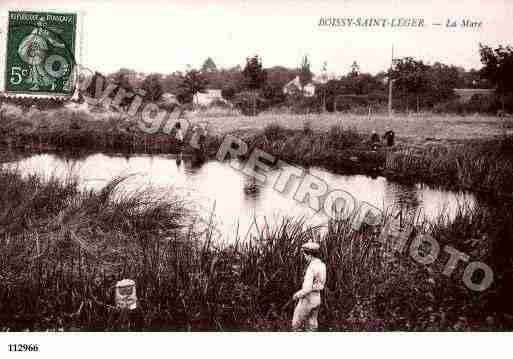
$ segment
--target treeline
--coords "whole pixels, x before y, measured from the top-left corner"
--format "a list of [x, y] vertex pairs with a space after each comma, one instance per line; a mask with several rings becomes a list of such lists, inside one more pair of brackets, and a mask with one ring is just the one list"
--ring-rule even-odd
[[[258, 54], [247, 58], [245, 67], [237, 66], [226, 69], [219, 69], [211, 58], [207, 58], [200, 69], [188, 68], [186, 72], [176, 71], [170, 74], [142, 74], [125, 68], [106, 76], [96, 72], [95, 76], [104, 79], [104, 88], [108, 79], [127, 91], [143, 90], [145, 101], [155, 102], [162, 106], [174, 107], [176, 103], [194, 105], [194, 95], [213, 89], [221, 90], [222, 99], [213, 105], [234, 105], [245, 115], [255, 115], [264, 110], [282, 108], [298, 113], [330, 111], [386, 111], [390, 80], [392, 81], [393, 107], [395, 112], [430, 111], [441, 113], [482, 113], [513, 112], [513, 50], [512, 46], [493, 48], [480, 44], [479, 51], [483, 68], [470, 70], [438, 62], [427, 64], [420, 60], [409, 57], [394, 59], [392, 68], [385, 72], [380, 72], [375, 75], [361, 71], [357, 61], [353, 63], [346, 74], [338, 77], [328, 76], [326, 62], [318, 75], [311, 72], [309, 58], [305, 55], [296, 69], [279, 66], [265, 68]], [[491, 95], [474, 95], [465, 103], [454, 93], [456, 88], [475, 89], [494, 89]], [[16, 101], [31, 105], [35, 100], [13, 100], [4, 98], [0, 101]], [[96, 80], [86, 91], [94, 96]], [[37, 103], [41, 109], [53, 105]]]
[[[496, 51], [481, 45], [480, 52], [484, 66], [481, 70], [463, 68], [438, 62], [431, 64], [409, 57], [395, 59], [392, 67], [389, 71], [372, 74], [361, 71], [359, 65], [354, 61], [346, 74], [338, 77], [328, 76], [326, 71], [327, 63], [321, 73], [316, 75], [311, 72], [309, 59], [305, 56], [297, 68], [289, 68], [281, 66], [265, 68], [259, 55], [247, 58], [245, 67], [237, 66], [226, 69], [219, 69], [209, 57], [200, 69], [189, 69], [185, 72], [176, 72], [167, 75], [151, 74], [145, 78], [134, 76], [135, 73], [125, 69], [109, 76], [113, 78], [132, 78], [132, 85], [139, 85], [146, 89], [151, 82], [160, 89], [157, 93], [172, 93], [180, 103], [192, 103], [195, 94], [211, 89], [220, 89], [223, 99], [231, 103], [247, 115], [254, 115], [266, 109], [283, 107], [293, 112], [350, 111], [386, 111], [388, 99], [389, 77], [393, 84], [393, 110], [406, 112], [431, 110], [437, 112], [485, 112], [494, 113], [503, 106], [508, 111], [508, 94], [497, 94], [493, 96], [476, 95], [467, 103], [461, 102], [453, 90], [459, 88], [477, 88], [486, 89], [497, 88], [497, 80], [485, 70]], [[300, 78], [295, 86], [285, 86], [295, 78]], [[315, 88], [313, 93], [305, 90], [309, 85]]]

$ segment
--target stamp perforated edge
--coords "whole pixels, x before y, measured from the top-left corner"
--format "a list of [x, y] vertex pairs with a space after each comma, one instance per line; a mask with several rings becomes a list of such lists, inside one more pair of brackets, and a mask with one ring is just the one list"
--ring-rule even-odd
[[9, 12], [16, 11], [41, 12], [49, 12], [75, 14], [77, 21], [75, 29], [75, 43], [74, 50], [75, 66], [81, 64], [83, 60], [83, 23], [86, 13], [84, 10], [76, 10], [64, 8], [51, 8], [47, 9], [35, 8], [18, 8], [14, 9], [8, 9], [0, 13], [0, 69], [0, 96], [14, 98], [18, 97], [25, 98], [65, 99], [71, 99], [74, 93], [69, 95], [61, 94], [50, 94], [40, 93], [36, 94], [32, 93], [18, 93], [6, 92], [5, 87], [5, 71], [7, 52], [8, 22], [9, 20]]

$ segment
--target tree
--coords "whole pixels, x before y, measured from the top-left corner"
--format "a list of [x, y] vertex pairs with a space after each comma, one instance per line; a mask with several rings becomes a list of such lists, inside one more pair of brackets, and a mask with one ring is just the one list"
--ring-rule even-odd
[[307, 55], [305, 55], [302, 59], [299, 69], [299, 80], [301, 88], [301, 93], [303, 97], [304, 95], [304, 88], [307, 84], [311, 82], [313, 75], [310, 69], [310, 63]]
[[126, 89], [129, 89], [133, 87], [132, 81], [131, 81], [135, 76], [135, 71], [124, 68], [122, 68], [116, 72], [109, 75], [109, 79], [116, 83], [120, 86]]
[[255, 116], [259, 111], [264, 109], [266, 105], [266, 101], [260, 94], [258, 91], [243, 91], [236, 94], [232, 100], [233, 104], [245, 115], [251, 116]]
[[493, 88], [493, 84], [481, 74], [480, 70], [472, 69], [468, 70], [468, 71], [461, 67], [457, 67], [458, 71], [458, 77], [459, 75], [458, 83], [456, 88]]
[[179, 94], [178, 98], [180, 102], [191, 102], [196, 94], [200, 92], [204, 92], [208, 84], [208, 82], [200, 71], [193, 69], [191, 69], [186, 72], [185, 76], [182, 76], [181, 82], [179, 85]]
[[264, 85], [266, 81], [267, 77], [266, 71], [263, 69], [261, 60], [257, 54], [252, 57], [246, 59], [246, 63], [245, 67], [242, 72], [243, 78], [243, 87], [249, 90], [255, 91], [261, 89]]
[[286, 96], [283, 90], [283, 86], [277, 83], [267, 83], [262, 90], [262, 96], [265, 100], [267, 106], [276, 106], [284, 103], [286, 99]]
[[248, 90], [251, 94], [251, 96], [247, 96], [244, 98], [249, 98], [252, 103], [252, 110], [248, 112], [251, 115], [257, 115], [257, 102], [260, 97], [258, 93], [264, 86], [266, 82], [267, 78], [267, 72], [263, 69], [261, 60], [256, 54], [252, 57], [246, 59], [246, 66], [242, 72], [243, 78], [243, 82], [242, 87]]
[[151, 74], [146, 77], [142, 83], [141, 88], [145, 91], [144, 100], [151, 102], [157, 102], [161, 97], [164, 92], [161, 81], [162, 81], [162, 74]]
[[356, 61], [353, 61], [352, 65], [351, 66], [350, 71], [348, 75], [350, 77], [356, 77], [360, 75], [360, 68]]
[[428, 83], [426, 93], [428, 100], [431, 105], [450, 99], [455, 96], [454, 92], [454, 88], [457, 88], [461, 82], [459, 69], [454, 66], [450, 66], [437, 62], [428, 68], [426, 74]]
[[88, 97], [93, 98], [98, 98], [107, 86], [108, 79], [102, 74], [96, 71], [91, 78], [91, 80], [86, 89], [82, 91], [82, 94]]
[[491, 47], [479, 44], [479, 49], [481, 60], [484, 66], [481, 70], [481, 75], [487, 79], [496, 86], [496, 92], [500, 95], [503, 109], [505, 105], [504, 100], [505, 94], [513, 92], [513, 47], [509, 46], [505, 47], [501, 45], [497, 49], [492, 49]]
[[201, 68], [201, 72], [205, 73], [212, 72], [216, 72], [217, 70], [216, 64], [214, 62], [211, 57], [208, 57], [203, 64]]
[[275, 87], [281, 86], [282, 88], [289, 82], [299, 75], [298, 69], [292, 69], [281, 66], [274, 66], [265, 70], [267, 75], [267, 79], [266, 81], [268, 85]]
[[317, 96], [324, 99], [324, 103], [326, 110], [331, 112], [337, 110], [337, 97], [344, 93], [345, 87], [343, 81], [340, 80], [336, 80], [329, 80], [324, 84], [317, 86], [315, 90]]
[[236, 66], [228, 69], [219, 69], [214, 72], [202, 72], [202, 74], [208, 82], [210, 88], [217, 89], [221, 89], [231, 87], [239, 91], [242, 85], [242, 75], [240, 66]]
[[221, 91], [221, 95], [225, 100], [230, 101], [233, 99], [237, 92], [236, 88], [231, 86], [225, 86], [227, 87], [223, 87]]
[[[326, 87], [322, 86], [320, 90], [318, 92], [321, 99], [321, 108], [324, 113], [326, 110]], [[327, 65], [327, 61], [324, 61], [323, 64], [321, 72], [321, 85], [323, 85], [324, 85], [328, 82]]]
[[394, 60], [394, 66], [391, 71], [391, 77], [394, 81], [395, 87], [400, 90], [402, 90], [405, 95], [406, 105], [406, 109], [408, 109], [408, 104], [409, 94], [412, 93], [416, 96], [417, 108], [417, 112], [419, 111], [420, 103], [420, 94], [426, 91], [428, 83], [428, 79], [427, 74], [428, 66], [424, 64], [421, 60], [416, 60], [410, 57], [403, 58]]
[[162, 81], [163, 91], [168, 92], [176, 95], [180, 92], [179, 88], [183, 78], [184, 74], [180, 71], [176, 71], [163, 77]]
[[[115, 98], [117, 94], [120, 89], [129, 93], [133, 91], [133, 87], [126, 83], [124, 84], [120, 83], [116, 77], [120, 75], [118, 73], [114, 78], [113, 75], [105, 76], [99, 72], [95, 72], [90, 81], [87, 88], [81, 91], [79, 95], [79, 100], [82, 101], [85, 96], [98, 100], [104, 95], [102, 95], [108, 86], [114, 85], [114, 89], [108, 93], [107, 98], [110, 100], [106, 101], [101, 101], [98, 105], [106, 106], [108, 104]], [[119, 104], [122, 108], [126, 108], [132, 100], [128, 97], [124, 97]]]
[[343, 82], [346, 94], [357, 95], [366, 95], [372, 92], [384, 90], [384, 84], [378, 78], [367, 73], [360, 73], [355, 76], [350, 72], [346, 77], [342, 78], [342, 82]]

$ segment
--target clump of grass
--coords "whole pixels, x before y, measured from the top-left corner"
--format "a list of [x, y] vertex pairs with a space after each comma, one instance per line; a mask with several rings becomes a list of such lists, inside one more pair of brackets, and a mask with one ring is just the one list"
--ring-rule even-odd
[[[362, 135], [352, 128], [346, 129], [339, 125], [335, 126], [328, 132], [318, 132], [287, 129], [277, 125], [271, 125], [266, 127], [264, 131], [251, 135], [242, 136], [243, 140], [248, 144], [249, 152], [256, 148], [272, 155], [278, 159], [305, 166], [324, 166], [331, 170], [335, 170], [347, 173], [363, 173], [382, 167], [384, 163], [384, 152], [373, 152]], [[357, 163], [351, 160], [356, 156], [359, 160]]]
[[309, 134], [310, 136], [313, 132], [312, 128], [312, 124], [310, 120], [305, 120], [303, 123], [303, 133], [308, 136]]
[[272, 124], [270, 124], [264, 127], [263, 132], [263, 134], [268, 141], [279, 141], [284, 140], [287, 138], [288, 132], [285, 128], [280, 125], [276, 123]]
[[503, 196], [513, 193], [513, 183], [510, 178], [513, 171], [513, 161], [503, 146], [512, 140], [508, 137], [504, 141], [494, 140], [479, 143], [444, 147], [435, 146], [422, 149], [412, 149], [396, 153], [391, 153], [387, 158], [386, 167], [390, 173], [397, 176], [414, 178], [429, 183], [465, 190], [470, 190], [496, 196]]
[[[4, 279], [0, 287], [0, 296], [3, 304], [0, 313], [6, 326], [38, 329], [77, 326], [92, 328], [113, 325], [102, 317], [110, 306], [97, 304], [111, 301], [111, 285], [122, 277], [136, 278], [141, 285], [142, 293], [154, 291], [164, 269], [161, 248], [169, 244], [180, 229], [185, 210], [180, 201], [161, 201], [143, 193], [131, 194], [114, 194], [123, 179], [114, 180], [99, 192], [78, 192], [76, 181], [72, 180], [62, 183], [54, 179], [44, 182], [33, 175], [23, 180], [18, 173], [1, 170], [0, 181], [5, 189], [3, 193], [0, 226], [2, 233], [0, 245], [5, 256], [0, 265], [0, 273]], [[71, 314], [82, 308], [76, 317]], [[194, 247], [192, 239], [187, 245]]]
[[344, 129], [342, 125], [333, 125], [329, 130], [326, 136], [326, 140], [329, 147], [338, 150], [346, 149], [360, 144], [364, 142], [363, 136], [357, 132], [355, 128], [350, 128]]

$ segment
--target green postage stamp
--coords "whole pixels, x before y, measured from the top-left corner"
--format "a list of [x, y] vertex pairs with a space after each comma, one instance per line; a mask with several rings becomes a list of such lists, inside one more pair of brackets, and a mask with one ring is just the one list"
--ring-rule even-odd
[[9, 11], [7, 28], [4, 79], [4, 92], [9, 95], [56, 96], [71, 96], [74, 91], [74, 69], [76, 62], [77, 36], [77, 25], [78, 17], [76, 13], [41, 12], [33, 11]]

